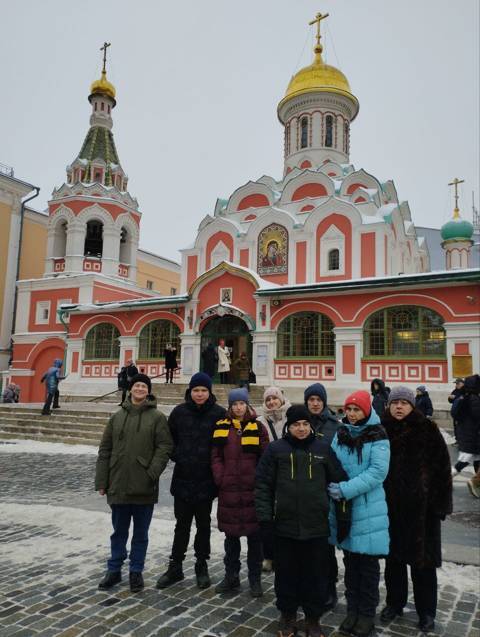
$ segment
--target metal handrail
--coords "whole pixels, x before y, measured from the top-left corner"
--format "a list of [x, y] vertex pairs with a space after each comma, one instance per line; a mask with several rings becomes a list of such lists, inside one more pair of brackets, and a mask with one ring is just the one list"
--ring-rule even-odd
[[[122, 391], [121, 388], [117, 388], [117, 389], [105, 394], [90, 399], [86, 402], [93, 402], [117, 393], [118, 391]], [[166, 371], [162, 373], [152, 377], [150, 377], [150, 380], [152, 380], [163, 377], [166, 375]], [[181, 369], [181, 367], [178, 367], [174, 369]]]

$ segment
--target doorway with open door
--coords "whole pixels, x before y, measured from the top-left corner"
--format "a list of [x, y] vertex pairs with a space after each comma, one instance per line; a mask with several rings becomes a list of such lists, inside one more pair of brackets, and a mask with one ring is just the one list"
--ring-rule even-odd
[[[252, 337], [247, 324], [241, 318], [234, 316], [216, 316], [207, 322], [201, 332], [201, 367], [202, 371], [207, 371], [208, 361], [207, 347], [212, 346], [215, 350], [222, 339], [225, 343], [225, 347], [229, 348], [232, 365], [227, 377], [227, 382], [233, 384], [237, 384], [238, 380], [233, 363], [239, 358], [241, 353], [245, 352], [251, 365], [252, 347]], [[215, 366], [215, 373], [213, 379], [216, 383], [220, 382], [220, 377], [218, 373], [218, 362]]]

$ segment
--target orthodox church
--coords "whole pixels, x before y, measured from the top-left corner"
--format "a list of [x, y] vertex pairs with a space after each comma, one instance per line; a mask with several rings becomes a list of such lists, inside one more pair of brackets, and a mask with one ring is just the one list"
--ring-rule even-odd
[[[470, 264], [474, 225], [460, 217], [457, 197], [453, 217], [441, 230], [445, 267], [432, 272], [428, 244], [414, 225], [408, 203], [400, 198], [392, 180], [382, 181], [364, 169], [350, 164], [350, 129], [359, 112], [359, 104], [344, 73], [323, 61], [320, 26], [323, 16], [318, 13], [316, 42], [312, 63], [293, 75], [276, 111], [284, 133], [284, 167], [281, 179], [266, 175], [238, 187], [228, 198], [218, 198], [214, 210], [200, 222], [194, 244], [183, 249], [179, 293], [159, 296], [139, 289], [134, 282], [141, 213], [127, 189], [127, 179], [119, 161], [111, 131], [111, 112], [115, 105], [115, 88], [107, 81], [105, 69], [91, 90], [91, 128], [75, 161], [67, 169], [67, 182], [55, 190], [49, 205], [47, 268], [43, 279], [18, 282], [19, 310], [14, 333], [14, 357], [7, 377], [25, 387], [28, 400], [38, 400], [38, 379], [53, 358], [65, 356], [67, 378], [63, 382], [64, 392], [92, 395], [113, 389], [118, 368], [132, 357], [140, 369], [153, 377], [162, 373], [165, 343], [176, 344], [180, 368], [176, 374], [181, 381], [202, 367], [202, 353], [209, 344], [224, 340], [234, 359], [244, 351], [251, 360], [258, 384], [301, 386], [319, 379], [329, 387], [350, 388], [380, 377], [390, 383], [429, 384], [445, 390], [454, 376], [473, 372], [473, 362], [480, 360], [479, 272]], [[45, 320], [43, 312], [46, 303], [55, 303], [59, 310]], [[461, 180], [454, 179], [455, 194]]]

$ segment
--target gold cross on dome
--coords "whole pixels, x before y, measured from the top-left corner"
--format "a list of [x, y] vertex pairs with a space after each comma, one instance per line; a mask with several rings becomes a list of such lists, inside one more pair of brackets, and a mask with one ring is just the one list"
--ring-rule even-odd
[[321, 21], [329, 16], [329, 13], [323, 14], [320, 12], [316, 14], [316, 18], [308, 23], [311, 25], [317, 24], [317, 32], [316, 37], [317, 43], [317, 47], [321, 47], [320, 42], [321, 37], [320, 30], [320, 25]]
[[455, 210], [458, 210], [458, 185], [462, 183], [466, 180], [459, 180], [458, 178], [454, 178], [454, 180], [447, 185], [452, 186], [454, 186], [455, 190]]
[[111, 43], [104, 42], [104, 44], [100, 49], [102, 52], [103, 50], [103, 66], [102, 73], [106, 73], [106, 60], [107, 48], [111, 46]]

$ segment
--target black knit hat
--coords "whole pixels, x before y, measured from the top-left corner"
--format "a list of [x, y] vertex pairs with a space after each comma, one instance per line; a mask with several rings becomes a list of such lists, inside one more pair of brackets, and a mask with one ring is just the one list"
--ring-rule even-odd
[[141, 373], [134, 375], [131, 380], [130, 385], [130, 390], [136, 382], [141, 382], [147, 385], [149, 393], [150, 395], [152, 388], [151, 379], [146, 375]]
[[287, 419], [284, 427], [287, 429], [292, 424], [296, 422], [301, 420], [305, 420], [309, 422], [311, 417], [309, 412], [305, 405], [301, 404], [292, 404], [288, 409], [286, 413], [286, 417]]

